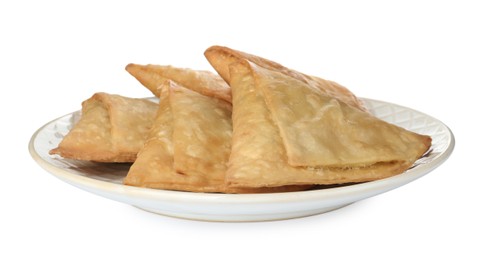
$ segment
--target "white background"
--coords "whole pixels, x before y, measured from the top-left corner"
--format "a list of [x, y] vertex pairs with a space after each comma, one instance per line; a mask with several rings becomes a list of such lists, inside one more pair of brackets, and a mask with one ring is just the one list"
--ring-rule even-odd
[[[308, 1], [207, 1], [77, 1], [45, 1], [0, 1], [0, 62], [2, 159], [0, 233], [0, 259], [192, 259], [438, 259], [478, 259], [478, 187], [477, 128], [478, 99], [475, 91], [479, 86], [479, 10], [473, 1], [354, 1], [335, 1], [312, 4]], [[272, 59], [294, 69], [336, 81], [346, 86], [359, 96], [388, 101], [416, 109], [438, 118], [450, 127], [456, 136], [456, 148], [449, 160], [430, 174], [401, 188], [323, 215], [284, 221], [253, 223], [211, 223], [176, 219], [147, 213], [133, 207], [90, 194], [60, 181], [40, 168], [30, 157], [27, 147], [29, 139], [36, 129], [52, 119], [80, 108], [80, 103], [95, 92], [102, 91], [134, 97], [150, 96], [149, 92], [123, 70], [129, 62], [165, 64], [198, 69], [210, 69], [202, 53], [208, 47], [215, 44], [224, 45]]]

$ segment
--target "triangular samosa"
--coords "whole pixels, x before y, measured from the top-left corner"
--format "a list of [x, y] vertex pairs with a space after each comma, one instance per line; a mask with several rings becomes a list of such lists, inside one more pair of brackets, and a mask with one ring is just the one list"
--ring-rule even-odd
[[154, 95], [159, 97], [161, 93], [161, 86], [166, 80], [171, 80], [187, 88], [207, 96], [215, 97], [231, 103], [231, 90], [227, 83], [219, 76], [209, 71], [197, 70], [183, 68], [179, 68], [171, 66], [153, 65], [140, 65], [131, 63], [127, 65], [125, 69], [143, 85], [151, 91]]
[[[153, 188], [202, 192], [219, 192], [224, 190], [224, 176], [226, 160], [203, 162], [210, 157], [200, 157], [207, 147], [197, 145], [194, 141], [201, 140], [208, 141], [202, 129], [198, 128], [199, 121], [205, 119], [204, 113], [200, 118], [190, 117], [182, 111], [184, 104], [194, 104], [198, 107], [206, 108], [209, 98], [185, 89], [171, 81], [167, 81], [161, 87], [161, 99], [157, 117], [149, 138], [140, 152], [137, 160], [132, 166], [123, 183], [129, 185]], [[209, 150], [213, 152], [221, 153], [219, 157], [228, 155], [230, 142], [228, 137], [228, 142], [225, 146], [220, 139], [217, 147], [210, 146], [211, 149], [224, 147], [228, 152]], [[223, 129], [226, 135], [231, 135], [231, 123], [226, 124], [230, 129]], [[198, 168], [189, 168], [190, 163], [195, 162], [200, 164]], [[175, 156], [180, 163], [175, 164]], [[187, 140], [177, 140], [180, 138], [187, 138]], [[222, 114], [227, 113], [219, 108]]]
[[50, 154], [57, 154], [65, 158], [102, 162], [133, 162], [147, 137], [154, 119], [158, 104], [144, 99], [139, 99], [129, 98], [118, 95], [103, 93], [96, 93], [90, 98], [86, 100], [82, 103], [82, 111], [80, 119], [73, 127], [60, 143], [58, 147], [50, 151]]
[[[356, 108], [351, 107], [340, 101], [313, 90], [305, 83], [279, 72], [266, 69], [244, 60], [230, 65], [230, 83], [233, 94], [233, 142], [226, 182], [235, 187], [266, 187], [288, 185], [315, 184], [332, 184], [371, 181], [395, 175], [404, 171], [430, 147], [430, 137], [415, 134], [382, 121]], [[347, 145], [340, 143], [346, 139], [354, 148], [348, 150]], [[395, 149], [400, 150], [392, 156], [382, 155]], [[334, 145], [336, 141], [338, 146], [347, 151], [336, 151]], [[360, 153], [367, 150], [366, 156], [351, 154], [355, 152]], [[360, 124], [357, 130], [353, 130], [354, 124]], [[371, 128], [367, 130], [367, 124], [372, 124]], [[299, 164], [295, 160], [299, 154]], [[347, 137], [340, 136], [344, 134], [352, 135]], [[316, 140], [327, 137], [328, 140]], [[380, 136], [372, 138], [373, 134]], [[392, 137], [395, 141], [387, 140]]]

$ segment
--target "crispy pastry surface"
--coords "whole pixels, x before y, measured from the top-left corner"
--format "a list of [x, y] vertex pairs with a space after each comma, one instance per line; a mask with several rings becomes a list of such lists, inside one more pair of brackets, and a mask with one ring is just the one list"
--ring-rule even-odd
[[232, 129], [231, 122], [231, 104], [222, 100], [205, 96], [185, 88], [171, 81], [167, 81], [161, 88], [162, 92], [159, 110], [148, 140], [139, 155], [123, 182], [128, 185], [144, 187], [199, 192], [253, 193], [291, 191], [309, 189], [309, 185], [269, 188], [237, 188], [225, 186], [225, 177], [230, 150]]
[[173, 123], [174, 131], [173, 135], [174, 149], [174, 167], [176, 171], [189, 175], [194, 175], [202, 176], [214, 187], [222, 187], [224, 180], [224, 174], [227, 168], [227, 163], [231, 148], [231, 137], [232, 133], [231, 116], [231, 104], [221, 100], [205, 96], [182, 87], [176, 86], [170, 88], [170, 104], [174, 117]]
[[[255, 73], [252, 63], [244, 61], [235, 63], [230, 66], [231, 85], [233, 93], [233, 139], [232, 148], [226, 180], [229, 185], [236, 187], [267, 187], [287, 185], [316, 184], [327, 184], [357, 182], [361, 182], [380, 179], [400, 173], [407, 169], [413, 163], [409, 161], [390, 161], [373, 163], [364, 167], [360, 167], [355, 164], [349, 166], [346, 162], [339, 167], [322, 167], [316, 164], [304, 166], [294, 166], [290, 164], [285, 144], [272, 114], [269, 109], [261, 87], [256, 84], [261, 81], [260, 77], [267, 76]], [[428, 150], [426, 144], [413, 157]], [[275, 81], [277, 75], [273, 73], [268, 80]], [[331, 131], [326, 128], [321, 131]], [[322, 150], [321, 146], [316, 149]]]
[[314, 76], [307, 75], [285, 67], [278, 63], [258, 56], [235, 50], [227, 47], [219, 46], [212, 46], [206, 50], [204, 54], [210, 63], [218, 73], [226, 82], [230, 83], [231, 77], [229, 70], [229, 65], [242, 60], [246, 60], [259, 66], [271, 70], [276, 71], [305, 83], [324, 94], [335, 98], [349, 105], [357, 108], [363, 111], [367, 111], [360, 99], [359, 99], [350, 91], [345, 87], [335, 82], [327, 80]]
[[161, 87], [163, 83], [168, 80], [171, 80], [187, 88], [207, 96], [215, 97], [231, 103], [231, 90], [227, 83], [219, 76], [209, 71], [196, 70], [184, 68], [179, 68], [171, 66], [153, 65], [140, 65], [131, 63], [126, 66], [126, 70], [155, 95], [159, 97], [161, 93]]
[[334, 167], [365, 167], [376, 163], [399, 162], [413, 163], [427, 150], [430, 144], [430, 137], [417, 134], [381, 120], [370, 114], [348, 105], [318, 91], [314, 91], [306, 84], [284, 74], [269, 70], [251, 64], [251, 70], [255, 79], [255, 86], [264, 96], [269, 111], [275, 124], [279, 129], [288, 157], [288, 163], [293, 166]]
[[167, 81], [161, 88], [161, 99], [158, 111], [147, 141], [144, 146], [140, 151], [137, 159], [133, 164], [124, 180], [124, 184], [134, 186], [153, 188], [176, 190], [197, 191], [206, 191], [202, 186], [206, 184], [203, 178], [197, 178], [175, 171], [173, 163], [174, 159], [173, 155], [174, 151], [173, 134], [174, 129], [173, 124], [173, 115], [170, 104], [170, 83], [175, 84]]
[[102, 162], [133, 162], [136, 158], [137, 152], [141, 149], [151, 127], [158, 105], [148, 100], [129, 98], [118, 95], [114, 95], [105, 93], [96, 93], [90, 99], [86, 100], [82, 103], [82, 114], [80, 119], [73, 127], [60, 143], [58, 147], [50, 151], [50, 154], [57, 154], [65, 158]]

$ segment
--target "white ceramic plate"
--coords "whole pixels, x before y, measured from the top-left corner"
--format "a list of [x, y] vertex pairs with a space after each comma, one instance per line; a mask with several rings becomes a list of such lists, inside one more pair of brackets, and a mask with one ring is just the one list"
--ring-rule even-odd
[[32, 156], [39, 165], [58, 178], [77, 187], [104, 197], [123, 202], [154, 213], [183, 218], [212, 221], [260, 221], [293, 218], [318, 214], [339, 208], [355, 202], [399, 187], [427, 174], [446, 160], [453, 151], [454, 139], [452, 132], [441, 122], [423, 113], [404, 107], [380, 101], [364, 99], [366, 105], [372, 113], [381, 119], [419, 133], [430, 135], [432, 139], [432, 149], [410, 169], [399, 175], [381, 180], [347, 186], [317, 190], [283, 193], [261, 194], [211, 194], [149, 189], [122, 185], [122, 179], [126, 176], [129, 164], [104, 164], [63, 159], [57, 156], [48, 155], [49, 150], [56, 147], [63, 137], [70, 129], [79, 113], [72, 113], [51, 121], [42, 127], [33, 135], [29, 144], [29, 149]]

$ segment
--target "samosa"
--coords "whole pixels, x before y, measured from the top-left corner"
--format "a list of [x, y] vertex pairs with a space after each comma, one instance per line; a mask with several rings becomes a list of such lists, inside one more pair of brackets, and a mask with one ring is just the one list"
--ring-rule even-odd
[[95, 94], [90, 98], [83, 102], [80, 120], [77, 122], [56, 148], [50, 151], [50, 154], [57, 154], [65, 158], [102, 162], [131, 162], [135, 161], [138, 152], [143, 146], [152, 125], [158, 104], [145, 99], [130, 98], [117, 95], [99, 92]]
[[305, 82], [289, 76], [281, 72], [264, 68], [246, 60], [243, 60], [229, 65], [230, 83], [233, 95], [233, 142], [226, 182], [233, 187], [270, 187], [286, 185], [325, 184], [335, 184], [370, 181], [389, 177], [402, 172], [407, 169], [429, 149], [431, 142], [430, 137], [414, 133], [383, 121], [357, 108], [313, 88]]

